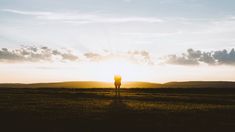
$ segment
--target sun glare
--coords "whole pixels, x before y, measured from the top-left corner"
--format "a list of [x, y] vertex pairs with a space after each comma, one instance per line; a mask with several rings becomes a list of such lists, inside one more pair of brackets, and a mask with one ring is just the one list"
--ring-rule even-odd
[[137, 79], [137, 77], [136, 77], [138, 73], [139, 64], [134, 64], [126, 60], [118, 59], [111, 59], [113, 60], [108, 60], [97, 65], [97, 68], [102, 70], [98, 72], [100, 74], [95, 77], [102, 81], [112, 82], [113, 80], [113, 76], [116, 75], [121, 75], [123, 79], [123, 81], [133, 81]]

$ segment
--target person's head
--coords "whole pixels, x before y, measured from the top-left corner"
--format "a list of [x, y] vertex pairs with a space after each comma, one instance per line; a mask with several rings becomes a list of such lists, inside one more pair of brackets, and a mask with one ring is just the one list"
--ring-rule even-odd
[[114, 78], [115, 81], [121, 81], [121, 79], [122, 79], [120, 75], [115, 75]]

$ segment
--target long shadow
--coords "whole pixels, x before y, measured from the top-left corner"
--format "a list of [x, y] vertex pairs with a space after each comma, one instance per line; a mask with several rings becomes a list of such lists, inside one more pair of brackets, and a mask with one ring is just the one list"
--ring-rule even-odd
[[110, 103], [107, 107], [107, 111], [105, 113], [105, 117], [104, 122], [100, 123], [103, 125], [100, 127], [105, 128], [104, 131], [121, 131], [125, 130], [126, 131], [129, 127], [130, 121], [128, 120], [132, 118], [129, 118], [131, 111], [126, 104], [124, 99], [121, 94], [122, 91], [113, 91], [113, 94], [112, 99]]
[[125, 104], [123, 99], [121, 95], [121, 91], [119, 90], [115, 90], [114, 97], [113, 97], [111, 102], [108, 107], [108, 111], [112, 113], [115, 112], [115, 113], [117, 112], [121, 112], [121, 113], [126, 111], [128, 110], [128, 106]]

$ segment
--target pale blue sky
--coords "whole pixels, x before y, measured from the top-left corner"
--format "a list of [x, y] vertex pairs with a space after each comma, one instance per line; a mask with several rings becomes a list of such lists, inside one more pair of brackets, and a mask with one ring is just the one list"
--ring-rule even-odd
[[[99, 67], [108, 61], [122, 58], [127, 60], [131, 63], [138, 63], [140, 69], [132, 72], [143, 71], [144, 76], [139, 78], [127, 77], [127, 80], [154, 81], [164, 82], [178, 80], [199, 80], [206, 75], [211, 75], [203, 80], [235, 80], [230, 74], [235, 73], [234, 67], [235, 63], [235, 55], [232, 50], [235, 46], [235, 0], [127, 0], [0, 0], [0, 48], [8, 48], [0, 50], [0, 64], [11, 73], [13, 69], [4, 67], [6, 65], [13, 65], [12, 62], [22, 65], [18, 67], [29, 69], [36, 74], [39, 69], [51, 76], [55, 75], [51, 69], [58, 69], [53, 63], [62, 63], [64, 66], [62, 72], [69, 74], [68, 68], [80, 67], [78, 73], [85, 70], [91, 71], [86, 68], [95, 64]], [[98, 74], [89, 73], [84, 73], [77, 77], [72, 77], [68, 76], [55, 79], [48, 79], [48, 81], [67, 80], [95, 80]], [[190, 71], [196, 67], [199, 73], [192, 76]], [[20, 70], [15, 73], [17, 77], [20, 73], [25, 74], [25, 70]], [[32, 82], [42, 81], [47, 81], [35, 77]], [[26, 80], [14, 79], [19, 82], [30, 82], [32, 81]], [[36, 47], [40, 49], [36, 52], [32, 51], [32, 47]], [[214, 69], [215, 73], [207, 73], [209, 69]], [[125, 70], [131, 69], [131, 66], [123, 66]], [[0, 78], [0, 82], [7, 82], [5, 78]], [[218, 72], [224, 76], [215, 76]], [[30, 53], [23, 54], [25, 50]], [[144, 69], [141, 65], [147, 65]], [[161, 68], [161, 74], [157, 71]], [[102, 80], [110, 80], [105, 77]], [[119, 69], [117, 72], [124, 72]], [[149, 68], [153, 70], [143, 70]], [[48, 47], [43, 49], [39, 47]], [[57, 50], [60, 52], [53, 52]], [[174, 76], [169, 73], [170, 71]]]
[[216, 17], [228, 15], [233, 15], [235, 10], [234, 11], [234, 6], [235, 2], [232, 0], [222, 0], [224, 1], [218, 0], [29, 0], [1, 0], [1, 8], [6, 8], [22, 10], [33, 10], [56, 11], [75, 11], [92, 12], [96, 11], [114, 14], [127, 15], [133, 15], [156, 16], [160, 16], [167, 17], [165, 16], [190, 17]]

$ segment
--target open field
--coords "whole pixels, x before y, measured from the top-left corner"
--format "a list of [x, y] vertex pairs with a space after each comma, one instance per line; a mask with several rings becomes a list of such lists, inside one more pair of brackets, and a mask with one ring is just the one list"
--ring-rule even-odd
[[20, 88], [0, 88], [0, 114], [1, 130], [7, 131], [54, 132], [64, 132], [79, 131], [83, 132], [96, 131], [191, 131], [225, 131], [235, 131], [235, 88], [188, 88], [173, 89], [169, 88], [149, 89], [122, 89], [120, 95], [116, 94], [113, 89], [56, 89], [46, 88], [42, 89]]

